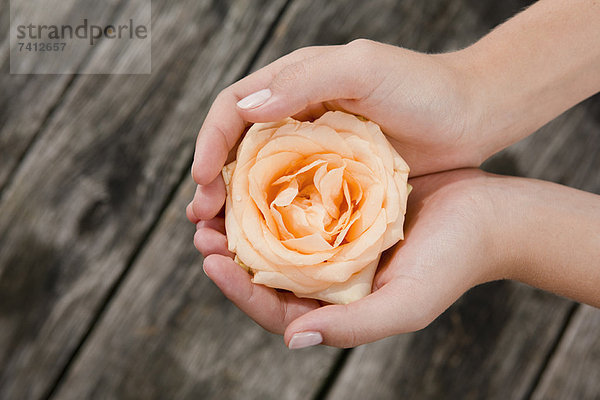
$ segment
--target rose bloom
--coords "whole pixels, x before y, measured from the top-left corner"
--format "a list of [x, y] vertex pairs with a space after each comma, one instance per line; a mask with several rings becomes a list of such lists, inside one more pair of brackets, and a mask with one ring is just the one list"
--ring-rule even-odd
[[326, 113], [313, 122], [301, 122], [290, 118], [274, 123], [257, 123], [250, 128], [238, 148], [236, 160], [222, 169], [227, 191], [225, 223], [229, 250], [237, 255], [235, 260], [253, 275], [253, 282], [291, 291], [299, 297], [309, 297], [333, 303], [349, 303], [369, 294], [381, 253], [403, 238], [403, 225], [407, 199], [410, 187], [407, 183], [409, 167], [387, 140], [378, 125], [361, 117], [337, 111]]

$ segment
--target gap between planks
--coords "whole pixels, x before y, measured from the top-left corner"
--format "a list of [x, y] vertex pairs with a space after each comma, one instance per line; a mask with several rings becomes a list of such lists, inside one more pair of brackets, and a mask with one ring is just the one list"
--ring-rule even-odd
[[317, 392], [312, 400], [323, 400], [327, 399], [338, 378], [346, 364], [349, 357], [354, 348], [349, 348], [345, 349], [342, 349], [338, 355], [329, 373], [325, 379]]
[[[137, 259], [153, 234], [169, 205], [175, 197], [177, 193], [184, 183], [189, 177], [189, 167], [192, 163], [193, 159], [193, 150], [188, 156], [186, 166], [180, 175], [178, 180], [163, 202], [155, 218], [146, 232], [143, 236], [127, 261], [125, 267], [113, 284], [112, 284], [104, 298], [101, 302], [90, 323], [62, 369], [46, 394], [42, 398], [46, 400], [51, 399], [60, 387], [62, 382], [90, 336], [96, 327], [131, 270]], [[252, 69], [289, 6], [293, 0], [286, 0], [276, 16], [266, 31], [257, 48], [247, 64], [243, 72], [236, 80], [246, 76]], [[51, 111], [43, 123], [48, 120], [50, 115], [58, 108], [58, 104], [51, 109]], [[141, 105], [145, 104], [153, 94], [149, 94], [141, 103]], [[75, 78], [72, 78], [67, 86], [71, 86]], [[2, 198], [2, 190], [0, 187], [0, 203]], [[37, 137], [43, 126], [36, 133], [34, 137]], [[61, 101], [56, 103], [61, 103], [64, 93], [61, 93]], [[18, 160], [20, 165], [22, 160]]]
[[557, 351], [569, 326], [570, 326], [572, 319], [580, 305], [579, 303], [573, 302], [564, 318], [561, 328], [557, 334], [553, 343], [540, 366], [540, 367], [527, 392], [524, 398], [528, 400], [532, 398], [536, 391], [540, 383], [542, 378], [548, 367], [553, 357]]
[[[45, 130], [53, 116], [63, 103], [74, 84], [81, 74], [73, 73], [61, 91], [54, 104], [48, 108], [39, 126], [34, 133], [18, 158], [16, 163], [10, 171], [4, 184], [0, 184], [0, 204], [2, 204], [4, 195], [12, 185], [14, 180], [23, 164], [23, 162], [29, 153], [29, 151], [41, 136], [41, 133]], [[76, 70], [80, 70], [87, 65], [96, 53], [93, 50], [86, 53], [81, 61], [77, 66]], [[110, 20], [116, 20], [116, 17], [120, 15], [126, 3], [122, 1], [114, 10], [110, 17]]]

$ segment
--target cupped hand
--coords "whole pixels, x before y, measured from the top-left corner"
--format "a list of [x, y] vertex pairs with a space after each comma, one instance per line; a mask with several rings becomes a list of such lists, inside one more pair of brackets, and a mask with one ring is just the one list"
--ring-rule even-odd
[[460, 52], [436, 55], [424, 54], [385, 44], [366, 40], [356, 40], [346, 45], [302, 48], [279, 59], [223, 90], [216, 98], [198, 135], [192, 173], [199, 186], [193, 201], [188, 208], [188, 217], [194, 223], [214, 217], [223, 205], [226, 191], [219, 173], [249, 123], [276, 121], [291, 116], [302, 120], [315, 119], [328, 110], [340, 110], [361, 115], [379, 124], [394, 146], [411, 167], [411, 176], [468, 166], [477, 166], [492, 153], [475, 133], [480, 131], [479, 104], [473, 100], [473, 83], [470, 75], [463, 70]]
[[298, 298], [292, 294], [252, 283], [250, 275], [236, 264], [227, 249], [222, 218], [216, 218], [210, 221], [198, 223], [195, 241], [197, 247], [205, 256], [204, 271], [231, 301], [267, 330], [284, 335], [285, 342], [292, 348], [322, 340], [323, 344], [339, 347], [351, 347], [400, 333], [415, 331], [424, 328], [466, 291], [477, 284], [505, 277], [503, 257], [508, 253], [500, 247], [503, 243], [494, 203], [495, 182], [504, 179], [473, 169], [463, 169], [411, 179], [414, 189], [409, 198], [404, 240], [384, 254], [374, 281], [372, 293], [361, 300], [345, 305], [326, 305], [315, 300]]

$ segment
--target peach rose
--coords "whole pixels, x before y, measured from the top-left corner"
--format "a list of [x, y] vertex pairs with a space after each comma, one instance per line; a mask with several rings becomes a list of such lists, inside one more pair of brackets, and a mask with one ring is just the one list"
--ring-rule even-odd
[[353, 115], [338, 111], [326, 113], [314, 122], [301, 122], [290, 118], [274, 123], [257, 123], [250, 128], [238, 148], [236, 160], [222, 170], [227, 189], [226, 210], [226, 228], [229, 250], [236, 254], [236, 261], [253, 274], [253, 282], [291, 291], [300, 297], [309, 297], [333, 303], [349, 303], [369, 294], [381, 253], [403, 238], [403, 225], [409, 186], [407, 182], [409, 167], [387, 140], [377, 124]]

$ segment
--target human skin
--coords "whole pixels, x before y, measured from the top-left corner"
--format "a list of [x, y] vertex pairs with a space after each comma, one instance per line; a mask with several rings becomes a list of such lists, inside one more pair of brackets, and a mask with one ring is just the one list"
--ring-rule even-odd
[[[477, 166], [492, 154], [528, 135], [565, 110], [600, 90], [600, 83], [600, 2], [588, 0], [574, 3], [557, 0], [542, 0], [502, 25], [470, 47], [453, 53], [429, 55], [362, 39], [343, 46], [314, 47], [297, 50], [227, 88], [216, 98], [198, 136], [192, 174], [199, 187], [187, 210], [188, 218], [198, 226], [194, 243], [205, 256], [205, 272], [243, 310], [270, 331], [284, 333], [288, 345], [293, 334], [310, 331], [320, 332], [325, 344], [344, 347], [360, 344], [396, 333], [422, 328], [470, 287], [492, 279], [512, 278], [600, 307], [600, 301], [592, 289], [599, 286], [598, 197], [547, 183], [518, 179], [503, 183], [520, 187], [505, 193], [522, 194], [494, 207], [482, 206], [491, 200], [477, 192], [478, 202], [461, 200], [459, 194], [443, 195], [427, 186], [432, 181], [447, 189], [455, 186], [444, 182], [465, 173], [480, 177], [459, 182], [489, 182], [493, 179], [471, 170], [414, 179], [408, 214], [406, 240], [382, 261], [372, 295], [351, 305], [319, 307], [317, 303], [250, 283], [248, 275], [230, 259], [219, 213], [226, 194], [220, 172], [230, 152], [250, 122], [274, 121], [289, 116], [310, 120], [333, 108], [365, 116], [380, 125], [396, 149], [410, 165], [412, 177], [450, 169]], [[440, 212], [450, 209], [471, 221], [471, 227], [456, 225], [460, 230], [446, 232], [446, 224], [434, 223], [435, 218], [452, 218]], [[448, 257], [466, 257], [465, 245], [479, 242], [471, 257], [451, 268]], [[505, 238], [512, 246], [480, 242], [484, 237]], [[387, 270], [407, 278], [385, 280]], [[418, 258], [417, 251], [432, 258], [427, 264]], [[414, 208], [419, 198], [428, 207]], [[417, 234], [429, 228], [428, 235]], [[519, 204], [508, 209], [504, 204]]]
[[375, 276], [372, 295], [347, 305], [325, 305], [310, 299], [298, 299], [294, 295], [251, 283], [250, 276], [233, 261], [227, 251], [225, 241], [206, 233], [207, 229], [223, 234], [224, 229], [212, 221], [199, 223], [195, 244], [205, 256], [204, 270], [229, 299], [267, 330], [284, 335], [287, 345], [295, 333], [319, 332], [325, 344], [338, 347], [351, 347], [396, 334], [423, 329], [472, 286], [498, 279], [513, 279], [600, 307], [600, 215], [600, 196], [552, 183], [532, 179], [507, 177], [485, 173], [477, 169], [461, 169], [410, 179], [414, 189], [409, 199], [405, 229], [407, 238], [385, 255]]

